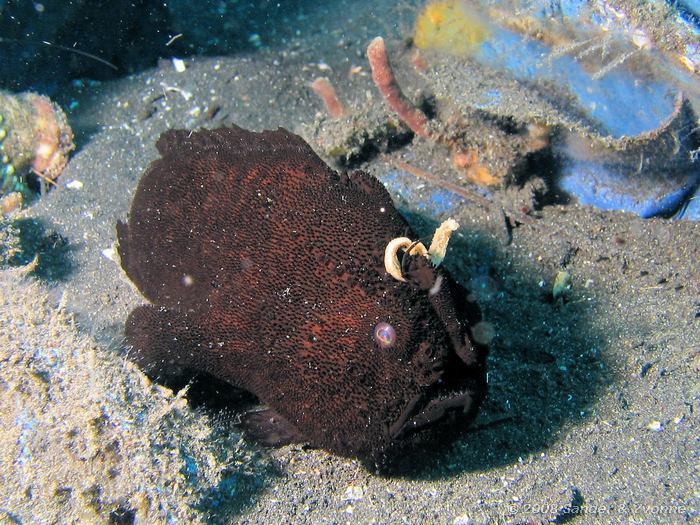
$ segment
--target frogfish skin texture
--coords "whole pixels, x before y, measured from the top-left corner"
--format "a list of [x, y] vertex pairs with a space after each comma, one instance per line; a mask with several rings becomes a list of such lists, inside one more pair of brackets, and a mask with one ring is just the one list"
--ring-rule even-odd
[[156, 142], [161, 157], [150, 164], [137, 187], [127, 223], [116, 224], [122, 267], [150, 304], [133, 309], [126, 323], [127, 342], [134, 347], [133, 356], [149, 374], [159, 377], [185, 372], [209, 374], [254, 394], [269, 409], [249, 414], [245, 421], [253, 434], [271, 443], [299, 441], [378, 464], [417, 444], [458, 434], [473, 418], [486, 392], [485, 370], [486, 348], [472, 341], [471, 327], [481, 319], [478, 308], [442, 267], [433, 267], [424, 256], [403, 254], [404, 283], [388, 275], [383, 264], [384, 249], [393, 238], [413, 235], [380, 182], [364, 172], [338, 173], [329, 168], [301, 138], [283, 129], [258, 133], [235, 127], [195, 131], [169, 130]]

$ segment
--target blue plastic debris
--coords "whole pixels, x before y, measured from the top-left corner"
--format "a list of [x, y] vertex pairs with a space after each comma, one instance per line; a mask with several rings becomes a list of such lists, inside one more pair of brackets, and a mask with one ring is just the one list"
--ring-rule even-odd
[[[519, 15], [504, 11], [494, 17], [490, 38], [482, 43], [474, 57], [481, 62], [506, 71], [516, 79], [525, 82], [551, 82], [571, 94], [595, 127], [590, 136], [591, 151], [588, 155], [582, 147], [573, 156], [567, 142], [556, 151], [561, 164], [557, 188], [580, 203], [608, 210], [623, 210], [646, 218], [660, 216], [700, 221], [700, 135], [697, 118], [691, 108], [685, 121], [678, 123], [672, 131], [681, 151], [674, 150], [666, 144], [654, 145], [671, 121], [678, 110], [679, 93], [688, 88], [698, 103], [699, 95], [697, 74], [691, 70], [700, 63], [700, 38], [688, 37], [685, 48], [671, 49], [662, 42], [655, 42], [649, 31], [636, 18], [604, 1], [595, 3], [579, 0], [556, 0], [546, 4], [521, 2]], [[686, 35], [700, 35], [697, 0], [672, 3], [678, 14], [678, 24], [668, 27]], [[539, 37], [528, 33], [512, 20], [525, 15], [539, 27]], [[630, 146], [632, 152], [626, 156], [617, 151], [616, 139], [620, 141], [620, 150]], [[664, 160], [668, 161], [669, 169], [665, 171]]]
[[700, 173], [689, 173], [686, 182], [671, 180], [654, 180], [655, 184], [642, 184], [635, 186], [631, 178], [591, 162], [569, 161], [562, 171], [559, 183], [561, 188], [569, 194], [575, 196], [580, 203], [608, 210], [618, 210], [635, 213], [644, 218], [659, 216], [671, 216], [677, 213], [676, 218], [698, 220], [697, 205], [691, 209], [687, 204], [697, 189]]

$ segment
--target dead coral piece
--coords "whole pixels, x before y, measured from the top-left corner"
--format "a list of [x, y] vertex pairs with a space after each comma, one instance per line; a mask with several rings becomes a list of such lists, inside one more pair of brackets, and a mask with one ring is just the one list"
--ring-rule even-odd
[[327, 111], [330, 117], [335, 119], [343, 117], [346, 111], [344, 106], [340, 101], [332, 84], [327, 77], [319, 77], [312, 82], [310, 86], [313, 91], [322, 100]]
[[33, 173], [49, 184], [57, 179], [67, 162], [69, 153], [74, 149], [73, 133], [67, 122], [66, 116], [59, 106], [46, 97], [31, 92], [16, 94], [0, 91], [0, 175], [1, 193], [24, 190], [24, 178], [28, 173]]
[[382, 37], [377, 37], [370, 42], [367, 51], [367, 55], [372, 72], [373, 81], [389, 106], [410, 129], [418, 135], [427, 138], [431, 136], [427, 129], [428, 118], [422, 111], [409, 101], [402, 91], [396, 80], [387, 56], [385, 45]]

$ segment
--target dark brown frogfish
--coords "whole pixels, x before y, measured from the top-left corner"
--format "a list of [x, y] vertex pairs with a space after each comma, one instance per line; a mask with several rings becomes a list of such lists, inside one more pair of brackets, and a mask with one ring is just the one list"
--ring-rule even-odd
[[298, 441], [377, 464], [387, 463], [407, 446], [458, 434], [473, 418], [486, 393], [486, 347], [474, 342], [470, 328], [481, 319], [478, 308], [439, 263], [455, 221], [447, 221], [438, 230], [429, 249], [418, 243], [382, 184], [365, 172], [339, 173], [329, 168], [301, 138], [283, 129], [254, 133], [235, 126], [194, 132], [170, 129], [156, 142], [161, 157], [151, 163], [136, 189], [127, 224], [117, 223], [121, 266], [151, 304], [133, 309], [126, 323], [126, 336], [136, 360], [152, 377], [187, 372], [208, 374], [254, 394], [268, 409], [248, 413], [244, 420], [253, 433], [271, 443]]

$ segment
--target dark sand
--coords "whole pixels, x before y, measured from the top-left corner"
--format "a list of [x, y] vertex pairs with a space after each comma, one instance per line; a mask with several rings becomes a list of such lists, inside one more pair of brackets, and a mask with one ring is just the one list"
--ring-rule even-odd
[[[507, 231], [501, 211], [489, 211], [457, 198], [449, 214], [462, 224], [445, 262], [458, 279], [473, 290], [495, 334], [489, 360], [489, 396], [472, 430], [445, 452], [425, 451], [405, 460], [405, 475], [380, 477], [354, 461], [295, 445], [266, 451], [279, 467], [260, 489], [242, 494], [222, 521], [234, 523], [512, 523], [564, 519], [563, 509], [584, 505], [584, 515], [573, 516], [576, 523], [695, 523], [700, 507], [697, 410], [700, 398], [700, 223], [651, 220], [570, 205], [545, 207], [534, 222]], [[81, 104], [70, 116], [80, 145], [55, 189], [25, 213], [49, 234], [55, 232], [68, 241], [65, 248], [45, 247], [39, 272], [57, 300], [66, 291], [66, 310], [75, 313], [80, 330], [95, 337], [100, 344], [118, 349], [128, 311], [143, 301], [109, 254], [114, 249], [116, 220], [125, 218], [139, 177], [156, 154], [155, 140], [167, 128], [215, 127], [230, 122], [255, 130], [283, 126], [309, 136], [322, 106], [306, 86], [317, 76], [329, 76], [353, 111], [385, 113], [361, 55], [367, 40], [359, 39], [347, 47], [330, 45], [326, 54], [312, 53], [301, 41], [284, 52], [259, 53], [253, 58], [212, 58], [187, 61], [187, 71], [178, 74], [168, 60], [158, 69], [119, 81], [83, 87], [65, 98], [76, 97]], [[416, 139], [393, 155], [450, 178], [444, 150]], [[423, 180], [403, 181], [414, 186], [410, 203], [395, 190], [391, 193], [422, 235], [429, 235], [435, 222], [445, 218], [416, 203], [417, 188], [431, 189]], [[570, 273], [573, 287], [564, 300], [551, 300], [552, 283], [560, 270]], [[381, 179], [392, 167], [376, 157], [363, 167]], [[347, 79], [348, 68], [362, 65], [362, 72]], [[81, 181], [81, 189], [68, 188], [70, 181]]]

